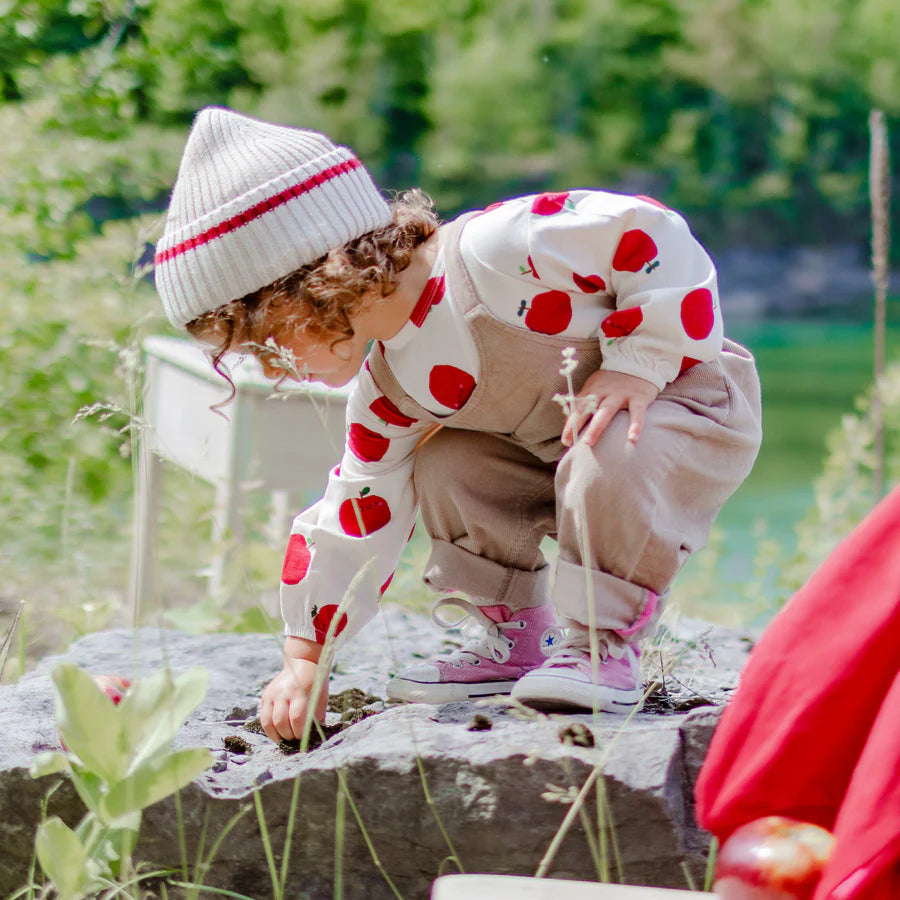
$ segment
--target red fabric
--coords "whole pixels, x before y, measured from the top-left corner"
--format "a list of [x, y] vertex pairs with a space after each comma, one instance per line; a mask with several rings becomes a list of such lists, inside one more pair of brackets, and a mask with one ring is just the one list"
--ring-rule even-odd
[[696, 787], [697, 816], [700, 823], [722, 841], [739, 825], [766, 815], [782, 815], [813, 822], [834, 831], [837, 845], [813, 900], [887, 900], [900, 898], [900, 575], [900, 488], [894, 490], [836, 549], [814, 575], [775, 618], [751, 654], [738, 689], [718, 725]]

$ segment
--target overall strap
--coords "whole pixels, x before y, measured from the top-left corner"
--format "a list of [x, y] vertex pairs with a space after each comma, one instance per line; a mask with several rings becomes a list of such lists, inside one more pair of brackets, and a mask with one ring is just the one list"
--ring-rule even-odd
[[[462, 229], [467, 222], [481, 214], [479, 209], [462, 215], [440, 227], [439, 236], [440, 245], [444, 252], [446, 273], [459, 287], [459, 292], [455, 297], [464, 315], [482, 304], [462, 261], [459, 246]], [[425, 410], [409, 397], [400, 385], [385, 359], [383, 349], [380, 345], [375, 345], [369, 355], [366, 363], [376, 383], [385, 393], [403, 412], [418, 418], [439, 422], [443, 418]]]
[[454, 285], [454, 298], [464, 317], [468, 317], [469, 313], [482, 304], [468, 271], [463, 262], [460, 247], [461, 233], [466, 223], [482, 214], [481, 209], [463, 214], [441, 228], [440, 235], [441, 246], [444, 251], [444, 264], [448, 280]]

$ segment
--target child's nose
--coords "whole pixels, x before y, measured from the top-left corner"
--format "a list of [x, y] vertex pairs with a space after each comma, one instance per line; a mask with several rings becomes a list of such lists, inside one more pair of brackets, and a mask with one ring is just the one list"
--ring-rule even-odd
[[284, 377], [285, 373], [284, 368], [277, 367], [270, 363], [262, 361], [260, 363], [262, 368], [264, 377], [269, 380], [277, 381]]

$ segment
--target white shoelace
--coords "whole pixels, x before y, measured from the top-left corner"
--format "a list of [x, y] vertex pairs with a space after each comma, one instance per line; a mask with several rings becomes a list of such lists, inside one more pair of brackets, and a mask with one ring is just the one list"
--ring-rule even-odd
[[[549, 667], [573, 665], [584, 660], [590, 661], [591, 655], [588, 630], [569, 628], [567, 635], [545, 665]], [[620, 659], [625, 655], [624, 641], [612, 632], [597, 630], [598, 657], [601, 662], [606, 662], [607, 658]]]
[[[470, 622], [481, 626], [484, 630], [484, 634], [471, 639], [462, 647], [455, 650], [444, 659], [456, 667], [461, 667], [465, 663], [480, 665], [481, 659], [491, 659], [500, 664], [507, 663], [514, 643], [505, 636], [504, 631], [524, 629], [528, 625], [524, 620], [518, 619], [506, 622], [495, 622], [482, 612], [478, 606], [460, 597], [446, 597], [435, 602], [432, 612], [432, 620], [443, 628], [457, 628]], [[454, 621], [447, 621], [439, 615], [439, 611], [445, 607], [459, 610], [464, 614]]]

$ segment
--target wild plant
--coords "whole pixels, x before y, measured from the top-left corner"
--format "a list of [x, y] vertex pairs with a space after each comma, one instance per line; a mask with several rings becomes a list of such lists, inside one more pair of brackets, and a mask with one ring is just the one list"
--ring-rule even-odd
[[[32, 778], [61, 773], [69, 777], [87, 811], [73, 830], [56, 816], [45, 819], [38, 829], [35, 845], [37, 860], [60, 900], [75, 900], [107, 891], [119, 892], [124, 884], [134, 884], [139, 877], [132, 858], [145, 808], [181, 790], [214, 762], [210, 750], [197, 748], [173, 749], [170, 745], [177, 730], [202, 701], [207, 691], [208, 674], [198, 667], [174, 677], [167, 668], [137, 682], [116, 706], [88, 673], [71, 664], [61, 664], [51, 675], [56, 689], [56, 721], [64, 752], [47, 751], [36, 758], [31, 769]], [[34, 898], [33, 886], [20, 893]]]

